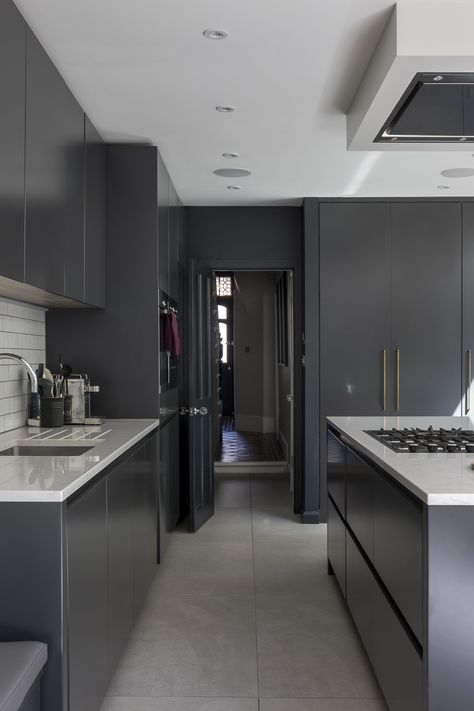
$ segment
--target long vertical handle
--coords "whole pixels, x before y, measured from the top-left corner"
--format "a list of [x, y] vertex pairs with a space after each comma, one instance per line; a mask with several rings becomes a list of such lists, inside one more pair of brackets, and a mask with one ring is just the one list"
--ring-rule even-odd
[[387, 409], [387, 349], [384, 349], [383, 352], [383, 411], [385, 412]]
[[400, 409], [400, 349], [396, 349], [396, 410], [399, 411]]
[[466, 400], [466, 414], [470, 413], [471, 405], [471, 393], [472, 371], [472, 352], [469, 348], [467, 351], [467, 377]]

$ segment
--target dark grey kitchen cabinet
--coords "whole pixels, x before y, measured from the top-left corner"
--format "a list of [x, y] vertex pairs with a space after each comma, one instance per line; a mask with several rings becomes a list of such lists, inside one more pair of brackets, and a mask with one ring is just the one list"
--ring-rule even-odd
[[82, 301], [84, 294], [84, 113], [43, 48], [31, 31], [27, 28], [26, 39], [26, 159], [25, 163], [26, 233], [26, 273], [25, 280], [28, 284]]
[[423, 612], [423, 510], [421, 502], [380, 475], [375, 475], [374, 480], [374, 508], [373, 527], [374, 549], [373, 562], [377, 571], [419, 642], [422, 644]]
[[331, 499], [328, 499], [328, 561], [345, 598], [346, 595], [346, 528], [342, 519], [339, 513]]
[[129, 466], [133, 477], [135, 502], [133, 521], [133, 586], [134, 616], [137, 617], [145, 599], [148, 589], [156, 571], [157, 557], [157, 506], [156, 473], [157, 456], [156, 447], [156, 438], [152, 438], [130, 459]]
[[370, 466], [349, 448], [347, 448], [347, 484], [346, 517], [347, 522], [354, 533], [369, 559], [373, 561], [374, 541], [374, 497], [375, 475]]
[[464, 203], [462, 207], [463, 231], [462, 289], [462, 316], [463, 320], [462, 329], [463, 336], [462, 353], [462, 414], [470, 414], [474, 402], [472, 388], [474, 340], [474, 203]]
[[159, 289], [170, 295], [169, 257], [169, 176], [165, 165], [160, 155], [158, 154], [157, 168], [158, 172], [158, 262], [159, 269], [158, 280]]
[[85, 117], [85, 199], [84, 260], [84, 292], [83, 301], [91, 306], [105, 307], [106, 242], [107, 216], [107, 147], [88, 117]]
[[26, 24], [12, 1], [6, 0], [0, 4], [0, 65], [2, 69], [0, 73], [0, 95], [2, 99], [2, 109], [0, 113], [0, 242], [1, 259], [0, 275], [19, 281], [24, 281], [24, 180], [25, 88]]
[[171, 179], [169, 182], [169, 269], [169, 280], [170, 296], [178, 301], [179, 299], [179, 289], [178, 250], [179, 245], [178, 240], [178, 197]]
[[97, 711], [101, 705], [108, 681], [107, 657], [108, 651], [108, 625], [107, 621], [108, 601], [107, 558], [107, 491], [106, 480], [102, 479], [72, 501], [67, 510], [67, 562], [68, 576], [69, 702], [69, 711]]
[[394, 369], [393, 398], [396, 412], [405, 415], [451, 415], [459, 413], [461, 394], [461, 209], [460, 203], [409, 203], [391, 204], [392, 261], [392, 362]]
[[321, 406], [323, 415], [381, 415], [388, 406], [384, 382], [384, 351], [390, 348], [390, 206], [386, 203], [325, 203], [320, 206], [320, 330]]
[[327, 440], [327, 465], [328, 487], [328, 492], [342, 516], [345, 517], [346, 509], [346, 446], [333, 434], [328, 431]]
[[180, 506], [179, 473], [179, 414], [176, 414], [169, 423], [170, 433], [170, 459], [169, 482], [169, 518], [168, 525], [170, 531], [174, 530], [179, 517]]
[[389, 406], [389, 370], [388, 365], [390, 342], [390, 206], [386, 203], [323, 203], [320, 208], [320, 472], [321, 519], [325, 521], [326, 483], [326, 417], [333, 415], [381, 415]]
[[392, 607], [363, 558], [350, 534], [347, 534], [347, 601], [362, 640], [369, 656], [390, 711], [423, 711], [423, 669], [422, 658], [399, 621]]
[[108, 561], [108, 660], [109, 674], [112, 674], [120, 658], [133, 626], [134, 613], [133, 580], [133, 511], [131, 505], [135, 497], [133, 472], [128, 459], [115, 469], [107, 482]]

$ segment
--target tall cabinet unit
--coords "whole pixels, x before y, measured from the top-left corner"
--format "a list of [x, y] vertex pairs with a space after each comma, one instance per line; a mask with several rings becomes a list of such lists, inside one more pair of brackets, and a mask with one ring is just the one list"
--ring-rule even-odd
[[32, 32], [28, 28], [26, 36], [26, 61], [27, 65], [26, 98], [26, 179], [25, 184], [26, 210], [26, 283], [82, 302], [84, 294], [84, 113], [47, 54]]
[[0, 5], [0, 64], [2, 68], [0, 75], [0, 93], [2, 97], [2, 109], [0, 113], [0, 151], [2, 159], [0, 163], [0, 241], [1, 259], [0, 276], [19, 281], [24, 281], [24, 178], [25, 86], [26, 24], [13, 3], [3, 1]]
[[462, 265], [463, 269], [462, 282], [463, 286], [462, 297], [462, 313], [463, 319], [462, 330], [463, 334], [462, 353], [462, 390], [461, 415], [471, 415], [474, 404], [474, 393], [472, 389], [474, 343], [474, 203], [465, 203], [462, 207], [463, 229], [463, 256]]
[[[320, 456], [319, 507], [321, 520], [326, 520], [327, 484], [326, 459], [326, 416], [427, 415], [446, 415], [461, 414], [461, 369], [463, 360], [465, 385], [472, 370], [473, 329], [471, 267], [474, 263], [474, 205], [453, 202], [361, 201], [334, 201], [319, 203], [319, 285], [315, 305], [319, 312], [319, 410]], [[464, 277], [462, 281], [462, 210], [464, 214]], [[311, 304], [307, 304], [306, 332], [310, 328]], [[466, 384], [465, 409], [469, 399], [469, 390]], [[462, 308], [462, 282], [464, 287], [464, 312]], [[462, 318], [464, 314], [464, 337], [462, 346]], [[307, 509], [319, 506], [306, 502]], [[314, 472], [306, 472], [307, 477], [314, 476]]]

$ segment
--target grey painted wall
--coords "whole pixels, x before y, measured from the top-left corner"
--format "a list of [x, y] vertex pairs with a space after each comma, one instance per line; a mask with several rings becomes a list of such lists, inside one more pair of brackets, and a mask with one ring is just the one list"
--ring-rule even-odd
[[275, 418], [276, 414], [275, 399], [275, 318], [274, 274], [270, 272], [235, 272], [238, 287], [235, 291], [234, 300], [234, 379], [235, 389], [234, 404], [236, 429], [257, 432], [275, 432]]

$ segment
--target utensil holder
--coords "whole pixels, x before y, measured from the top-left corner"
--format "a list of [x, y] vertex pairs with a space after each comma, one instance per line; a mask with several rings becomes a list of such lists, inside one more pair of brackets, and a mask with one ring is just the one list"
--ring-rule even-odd
[[60, 427], [64, 425], [64, 421], [65, 407], [64, 398], [42, 397], [41, 400], [41, 411], [40, 418], [42, 427]]

